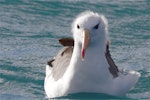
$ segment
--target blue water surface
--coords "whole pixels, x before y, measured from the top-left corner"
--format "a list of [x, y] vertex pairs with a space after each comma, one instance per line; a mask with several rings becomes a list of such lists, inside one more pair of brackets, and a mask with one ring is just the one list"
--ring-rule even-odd
[[114, 1], [106, 0], [0, 0], [0, 100], [47, 100], [44, 90], [45, 66], [48, 60], [52, 59], [61, 48], [58, 42], [58, 39], [64, 37], [72, 37], [71, 28], [71, 24], [74, 18], [82, 11], [91, 10], [105, 15], [108, 20], [109, 28], [109, 35], [111, 42], [110, 50], [113, 58], [120, 70], [135, 70], [141, 73], [141, 77], [135, 86], [135, 88], [125, 95], [116, 97], [104, 94], [90, 93], [82, 93], [70, 95], [63, 97], [58, 99], [112, 99], [110, 100], [123, 99], [129, 100], [138, 99], [150, 99], [150, 9], [150, 0], [112, 0]]

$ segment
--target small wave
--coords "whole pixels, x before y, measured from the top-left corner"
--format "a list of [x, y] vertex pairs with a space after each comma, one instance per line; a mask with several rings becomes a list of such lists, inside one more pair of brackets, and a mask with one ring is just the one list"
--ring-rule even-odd
[[19, 95], [5, 94], [0, 94], [0, 100], [36, 100], [34, 98], [30, 97], [23, 96]]

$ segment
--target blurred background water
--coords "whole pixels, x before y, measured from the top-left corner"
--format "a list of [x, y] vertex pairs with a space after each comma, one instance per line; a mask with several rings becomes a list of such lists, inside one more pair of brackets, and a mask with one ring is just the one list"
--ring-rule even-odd
[[103, 94], [79, 94], [71, 95], [62, 98], [73, 99], [73, 98], [80, 99], [86, 98], [95, 99], [129, 99], [127, 100], [135, 99], [150, 99], [150, 0], [116, 0], [112, 1], [108, 0], [0, 0], [0, 100], [41, 100], [46, 99], [44, 88], [45, 66], [48, 60], [54, 57], [61, 47], [58, 42], [58, 39], [64, 37], [72, 37], [71, 28], [71, 24], [76, 15], [83, 11], [87, 10], [91, 10], [105, 15], [108, 20], [109, 24], [109, 34], [111, 42], [110, 50], [113, 58], [121, 70], [135, 70], [140, 72], [142, 76], [136, 85], [135, 88], [128, 93], [124, 96], [116, 97], [110, 96]]

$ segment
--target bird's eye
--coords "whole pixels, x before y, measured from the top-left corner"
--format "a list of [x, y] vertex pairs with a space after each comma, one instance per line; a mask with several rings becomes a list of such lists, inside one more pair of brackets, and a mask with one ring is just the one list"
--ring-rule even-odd
[[79, 30], [80, 27], [77, 23], [77, 27]]
[[98, 29], [99, 25], [100, 24], [98, 24], [94, 26], [94, 29]]

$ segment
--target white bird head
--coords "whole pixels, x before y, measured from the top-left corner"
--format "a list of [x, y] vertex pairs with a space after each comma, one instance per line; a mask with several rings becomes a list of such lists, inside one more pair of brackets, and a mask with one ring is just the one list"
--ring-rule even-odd
[[75, 42], [75, 44], [79, 44], [81, 47], [81, 56], [83, 60], [85, 55], [86, 49], [88, 49], [88, 47], [92, 46], [92, 48], [96, 48], [94, 47], [99, 46], [103, 47], [106, 46], [106, 42], [107, 38], [106, 40], [107, 28], [107, 21], [105, 17], [104, 16], [97, 13], [91, 12], [92, 11], [88, 11], [84, 12], [77, 16], [77, 17], [73, 23], [72, 27], [73, 35]]

